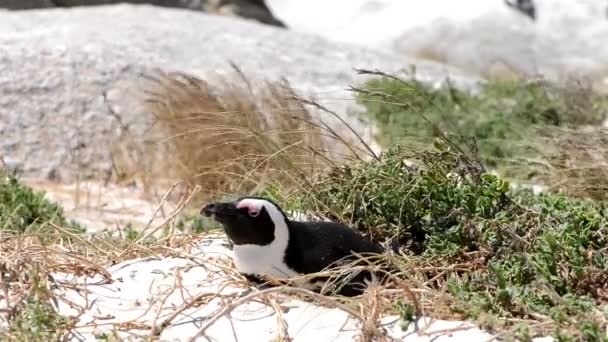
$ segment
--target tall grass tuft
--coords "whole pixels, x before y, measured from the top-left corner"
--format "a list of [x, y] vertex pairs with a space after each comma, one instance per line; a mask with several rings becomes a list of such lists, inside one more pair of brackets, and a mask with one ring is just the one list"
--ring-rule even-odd
[[318, 124], [287, 82], [266, 82], [256, 87], [235, 67], [235, 77], [221, 79], [214, 83], [182, 73], [167, 73], [155, 79], [155, 87], [148, 94], [147, 109], [154, 115], [158, 127], [166, 138], [163, 142], [169, 151], [162, 166], [171, 177], [185, 180], [190, 186], [199, 185], [204, 197], [213, 197], [237, 193], [249, 193], [261, 188], [269, 181], [278, 181], [283, 184], [296, 183], [305, 175], [313, 174], [326, 167], [327, 132]]

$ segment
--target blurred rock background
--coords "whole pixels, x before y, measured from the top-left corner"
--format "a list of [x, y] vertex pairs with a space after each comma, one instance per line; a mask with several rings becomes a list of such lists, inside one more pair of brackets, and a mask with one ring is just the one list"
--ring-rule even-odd
[[[542, 74], [547, 77], [558, 79], [570, 76], [581, 76], [588, 77], [604, 90], [608, 89], [608, 45], [602, 43], [608, 41], [608, 2], [603, 0], [535, 0], [531, 1], [497, 0], [448, 1], [444, 0], [415, 1], [411, 0], [336, 0], [329, 3], [322, 0], [301, 1], [295, 0], [271, 0], [268, 5], [291, 29], [319, 34], [329, 39], [392, 51], [408, 56], [439, 61], [479, 75], [502, 76], [515, 72], [523, 72], [527, 74]], [[526, 8], [534, 8], [534, 19], [526, 14]]]
[[263, 0], [133, 0], [127, 1], [105, 0], [2, 0], [0, 3], [0, 8], [16, 10], [50, 8], [61, 7], [87, 6], [106, 5], [125, 3], [138, 4], [146, 4], [158, 6], [189, 9], [227, 15], [233, 15], [251, 19], [267, 24], [283, 27], [283, 23], [275, 18]]
[[103, 177], [114, 172], [112, 154], [108, 148], [124, 137], [125, 126], [139, 141], [154, 120], [142, 109], [142, 93], [148, 76], [156, 72], [182, 71], [204, 79], [230, 74], [233, 63], [256, 82], [286, 79], [300, 95], [314, 98], [345, 118], [360, 135], [373, 142], [373, 126], [352, 113], [358, 109], [346, 87], [360, 84], [367, 78], [355, 75], [354, 68], [376, 69], [391, 72], [416, 66], [418, 77], [432, 84], [439, 84], [449, 77], [461, 86], [470, 88], [485, 78], [507, 78], [522, 74], [532, 77], [539, 75], [558, 80], [572, 77], [589, 79], [597, 90], [608, 90], [608, 43], [607, 2], [602, 0], [537, 0], [533, 1], [479, 0], [462, 1], [440, 0], [419, 1], [407, 0], [167, 0], [145, 1], [77, 0], [0, 0], [0, 28], [0, 156], [27, 176], [69, 182], [82, 178]]

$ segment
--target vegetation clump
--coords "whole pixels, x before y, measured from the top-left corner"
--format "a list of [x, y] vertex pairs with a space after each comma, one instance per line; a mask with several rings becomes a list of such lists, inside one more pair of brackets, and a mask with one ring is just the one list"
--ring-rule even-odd
[[10, 232], [19, 234], [28, 233], [37, 233], [44, 234], [51, 230], [50, 225], [60, 226], [72, 233], [81, 233], [85, 230], [76, 223], [67, 219], [64, 215], [63, 209], [58, 205], [48, 200], [44, 197], [44, 193], [35, 191], [29, 187], [23, 184], [13, 175], [0, 169], [0, 230], [4, 233]]
[[46, 199], [43, 192], [37, 192], [20, 182], [16, 176], [0, 169], [0, 258], [1, 290], [5, 297], [3, 300], [6, 304], [1, 318], [7, 322], [6, 329], [0, 330], [0, 335], [10, 340], [23, 341], [29, 340], [42, 341], [60, 340], [68, 331], [69, 320], [56, 312], [48, 282], [49, 276], [53, 269], [50, 265], [48, 246], [59, 241], [71, 241], [74, 236], [84, 232], [84, 228], [66, 218], [62, 207]]
[[414, 78], [406, 80], [376, 72], [360, 71], [364, 73], [378, 74], [384, 77], [369, 81], [364, 89], [358, 89], [358, 101], [367, 108], [365, 113], [377, 123], [381, 131], [378, 138], [386, 147], [396, 144], [412, 147], [426, 146], [434, 138], [451, 132], [454, 140], [474, 138], [477, 142], [479, 157], [489, 168], [497, 169], [503, 176], [529, 180], [541, 173], [550, 171], [544, 161], [548, 155], [559, 153], [559, 145], [553, 142], [563, 135], [563, 130], [574, 130], [588, 126], [599, 126], [606, 119], [608, 112], [608, 97], [597, 93], [581, 82], [570, 82], [563, 85], [558, 85], [540, 80], [511, 80], [491, 81], [481, 84], [478, 93], [464, 92], [448, 83], [446, 87], [432, 88]]
[[327, 148], [323, 130], [313, 122], [312, 113], [297, 99], [297, 95], [286, 80], [279, 82], [265, 82], [254, 86], [239, 69], [235, 67], [236, 82], [227, 78], [214, 83], [182, 73], [161, 74], [153, 83], [146, 102], [146, 109], [156, 118], [156, 125], [162, 138], [153, 137], [162, 144], [155, 144], [154, 149], [165, 148], [167, 152], [149, 165], [161, 166], [159, 170], [147, 170], [157, 178], [170, 177], [184, 180], [190, 188], [199, 185], [202, 190], [198, 195], [206, 199], [239, 192], [249, 192], [256, 189], [267, 179], [280, 179], [285, 183], [291, 180], [284, 170], [298, 169], [301, 173], [310, 174], [325, 164], [317, 154]]
[[32, 287], [24, 299], [24, 303], [20, 310], [15, 310], [10, 318], [10, 322], [9, 331], [11, 340], [20, 341], [55, 341], [62, 340], [66, 333], [70, 323], [67, 318], [58, 314], [51, 303], [51, 295], [48, 289], [48, 284], [46, 280], [36, 276], [40, 273], [31, 272], [34, 278], [32, 281]]
[[559, 131], [559, 137], [555, 141], [557, 152], [548, 156], [547, 160], [550, 170], [540, 180], [549, 186], [551, 190], [564, 191], [573, 196], [590, 198], [595, 200], [604, 201], [608, 200], [608, 129], [600, 127], [579, 131]]
[[509, 183], [483, 169], [480, 164], [448, 144], [437, 143], [435, 148], [419, 153], [412, 153], [398, 147], [392, 148], [376, 160], [335, 170], [332, 174], [317, 179], [313, 184], [315, 191], [300, 191], [284, 199], [293, 209], [318, 212], [329, 218], [347, 223], [378, 241], [397, 246], [401, 255], [392, 261], [402, 272], [399, 277], [415, 282], [416, 287], [426, 288], [439, 294], [447, 293], [450, 299], [445, 301], [449, 313], [480, 320], [489, 316], [513, 330], [516, 322], [528, 322], [533, 331], [577, 339], [598, 340], [606, 329], [608, 318], [608, 207], [591, 201], [574, 199], [558, 194], [533, 195], [530, 191], [510, 189]]

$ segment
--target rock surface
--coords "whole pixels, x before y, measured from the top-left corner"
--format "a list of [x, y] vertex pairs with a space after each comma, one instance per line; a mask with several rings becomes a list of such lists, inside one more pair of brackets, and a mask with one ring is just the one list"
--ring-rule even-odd
[[191, 9], [192, 10], [204, 10], [211, 13], [227, 15], [233, 15], [256, 20], [263, 23], [282, 27], [286, 26], [280, 20], [276, 19], [268, 7], [263, 0], [125, 0], [19, 0], [0, 0], [0, 8], [4, 8], [14, 10], [60, 7], [87, 6], [106, 5], [122, 3], [145, 4], [168, 7]]
[[[428, 82], [439, 82], [449, 75], [457, 85], [474, 86], [478, 79], [468, 77], [454, 69], [435, 63], [418, 61], [350, 45], [331, 42], [313, 35], [302, 34], [234, 18], [214, 16], [191, 11], [124, 4], [100, 7], [14, 12], [0, 12], [0, 143], [0, 156], [20, 163], [25, 176], [70, 181], [82, 177], [112, 173], [112, 162], [109, 148], [121, 135], [121, 127], [127, 126], [140, 138], [152, 120], [141, 108], [145, 78], [140, 77], [156, 70], [182, 71], [206, 78], [229, 74], [231, 60], [255, 80], [286, 77], [300, 94], [313, 97], [332, 109], [344, 114], [355, 108], [351, 94], [343, 89], [366, 80], [362, 77], [356, 78], [352, 67], [377, 69], [392, 72], [416, 63], [418, 77]], [[350, 117], [349, 122], [365, 136], [370, 137], [371, 131], [366, 124]]]
[[0, 8], [13, 9], [27, 9], [46, 8], [55, 7], [55, 6], [52, 0], [0, 0]]
[[268, 4], [276, 15], [294, 30], [314, 33], [332, 40], [357, 44], [400, 53], [407, 56], [436, 60], [482, 75], [499, 75], [516, 71], [534, 74], [541, 73], [548, 77], [558, 79], [568, 74], [591, 78], [598, 87], [608, 90], [608, 44], [600, 44], [608, 40], [608, 3], [604, 0], [534, 0], [536, 21], [508, 6], [504, 0], [473, 0], [463, 1], [441, 0], [337, 0], [330, 2], [319, 0], [269, 0]]
[[410, 29], [395, 41], [395, 49], [410, 55], [425, 55], [472, 72], [487, 75], [499, 75], [510, 72], [522, 72], [528, 75], [542, 75], [551, 79], [562, 80], [568, 77], [582, 77], [589, 78], [599, 87], [608, 90], [608, 45], [598, 43], [608, 41], [608, 19], [605, 15], [605, 10], [608, 4], [604, 1], [590, 0], [577, 2], [548, 0], [535, 0], [537, 17], [535, 21], [521, 14], [506, 8], [497, 8], [467, 22], [458, 21], [447, 18], [432, 22], [427, 25]]

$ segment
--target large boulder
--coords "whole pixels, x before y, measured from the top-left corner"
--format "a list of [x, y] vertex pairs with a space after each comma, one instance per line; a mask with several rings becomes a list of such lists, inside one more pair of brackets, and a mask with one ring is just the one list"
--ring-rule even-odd
[[109, 5], [122, 3], [141, 4], [146, 4], [165, 7], [182, 8], [196, 10], [203, 10], [207, 0], [129, 0], [125, 1], [117, 0], [53, 0], [53, 1], [57, 7], [65, 7], [86, 6]]
[[[112, 157], [108, 148], [121, 136], [121, 128], [128, 126], [136, 136], [142, 136], [152, 120], [142, 107], [142, 85], [146, 75], [156, 70], [180, 71], [207, 78], [226, 74], [231, 71], [230, 61], [234, 63], [255, 80], [277, 80], [284, 76], [301, 95], [313, 97], [343, 115], [355, 108], [352, 96], [345, 88], [365, 81], [364, 77], [356, 78], [353, 68], [375, 68], [392, 72], [416, 63], [418, 78], [436, 83], [450, 75], [454, 82], [472, 86], [477, 80], [439, 64], [413, 60], [349, 45], [330, 42], [316, 36], [296, 33], [239, 19], [181, 10], [123, 4], [114, 6], [11, 12], [0, 12], [0, 143], [0, 157], [19, 162], [26, 176], [53, 178], [69, 182], [77, 176], [98, 176], [112, 171]], [[369, 126], [351, 117], [348, 121], [362, 134], [369, 137]]]
[[266, 4], [264, 0], [208, 0], [207, 11], [212, 13], [225, 14], [247, 18], [256, 20], [263, 23], [280, 27], [285, 27], [286, 25], [280, 20], [275, 17], [272, 12]]
[[535, 0], [535, 20], [506, 6], [486, 12], [466, 22], [446, 17], [409, 29], [401, 36], [395, 40], [394, 46], [396, 50], [409, 55], [432, 58], [476, 73], [491, 76], [501, 76], [507, 73], [523, 73], [529, 75], [542, 75], [550, 79], [561, 80], [570, 77], [584, 77], [594, 82], [598, 87], [608, 89], [608, 45], [600, 43], [608, 40], [608, 21], [605, 15], [607, 4], [602, 0], [591, 0], [575, 2], [563, 0]]
[[4, 8], [13, 10], [32, 9], [38, 8], [61, 7], [84, 6], [104, 5], [122, 3], [145, 4], [170, 7], [197, 9], [202, 9], [205, 2], [205, 0], [0, 0], [0, 8]]
[[52, 7], [56, 7], [52, 0], [0, 0], [0, 8], [13, 9], [13, 10], [26, 9], [47, 8]]
[[16, 10], [57, 7], [91, 6], [116, 4], [120, 3], [147, 4], [166, 7], [182, 8], [196, 10], [203, 10], [208, 12], [217, 14], [238, 16], [258, 21], [267, 24], [282, 27], [286, 26], [281, 21], [277, 19], [266, 5], [264, 0], [125, 0], [20, 0], [0, 0], [0, 8]]
[[596, 86], [608, 90], [608, 44], [601, 43], [608, 41], [608, 3], [604, 0], [583, 0], [579, 1], [563, 0], [470, 0], [464, 1], [442, 0], [336, 0], [329, 2], [322, 0], [267, 0], [269, 5], [277, 17], [293, 30], [310, 32], [336, 41], [347, 42], [399, 53], [412, 57], [439, 61], [484, 76], [508, 76], [521, 72], [531, 75], [542, 74], [546, 77], [559, 80], [567, 76], [573, 76], [590, 78]]

